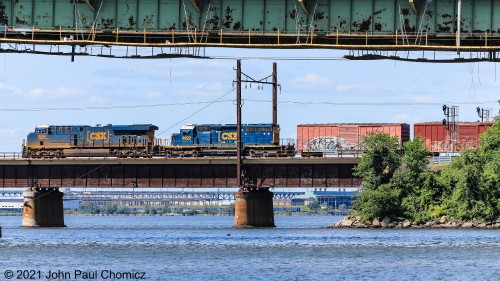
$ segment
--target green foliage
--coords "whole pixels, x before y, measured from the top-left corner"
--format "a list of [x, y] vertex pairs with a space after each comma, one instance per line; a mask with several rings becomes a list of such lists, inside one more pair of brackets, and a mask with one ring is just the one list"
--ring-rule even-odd
[[95, 203], [89, 202], [80, 202], [80, 212], [81, 212], [85, 214], [98, 214], [100, 213], [100, 209]]
[[395, 186], [390, 182], [394, 174], [399, 167], [402, 159], [398, 150], [398, 142], [397, 137], [392, 137], [387, 134], [381, 133], [377, 133], [372, 135], [367, 136], [364, 141], [366, 151], [361, 160], [354, 170], [354, 175], [358, 176], [363, 178], [363, 190], [360, 196], [354, 203], [354, 208], [357, 214], [361, 215], [364, 220], [372, 219], [376, 217], [391, 216], [399, 215], [400, 211], [401, 200], [400, 199], [401, 189]]
[[385, 216], [405, 218], [420, 223], [436, 219], [444, 215], [456, 220], [480, 220], [490, 222], [497, 220], [500, 216], [500, 118], [497, 118], [494, 126], [481, 136], [481, 146], [478, 150], [464, 151], [447, 168], [435, 173], [426, 171], [428, 150], [426, 150], [422, 139], [418, 138], [404, 144], [402, 156], [400, 156], [396, 139], [384, 134], [377, 134], [369, 136], [365, 139], [366, 153], [363, 157], [361, 162], [355, 169], [355, 175], [363, 178], [363, 190], [353, 206], [355, 213], [361, 216], [363, 220], [370, 220], [376, 217], [380, 218]]
[[319, 211], [321, 207], [320, 203], [316, 200], [315, 201], [308, 203], [307, 206], [311, 212], [315, 213]]
[[[500, 149], [500, 117], [499, 118], [498, 115], [495, 121], [495, 122], [491, 128], [490, 128], [483, 134], [479, 137], [481, 148], [479, 148], [483, 151], [499, 151]], [[499, 117], [500, 113], [499, 111]]]
[[109, 215], [116, 214], [118, 209], [118, 206], [114, 204], [106, 204], [101, 207], [101, 213]]
[[441, 212], [435, 213], [435, 208], [433, 207], [441, 201], [441, 187], [436, 180], [435, 174], [426, 172], [421, 174], [419, 178], [418, 185], [415, 185], [413, 189], [407, 195], [402, 198], [402, 207], [405, 218], [412, 218], [412, 220], [418, 223], [426, 222], [433, 218], [435, 218], [441, 214]]
[[116, 211], [116, 214], [130, 214], [130, 209], [128, 207], [124, 206], [119, 206]]
[[363, 186], [364, 190], [370, 189], [374, 190], [378, 188], [378, 186], [389, 183], [394, 173], [399, 166], [401, 161], [401, 157], [398, 151], [398, 141], [397, 137], [392, 137], [387, 134], [381, 133], [376, 133], [365, 138], [364, 143], [366, 151], [365, 152], [360, 163], [354, 168], [354, 175], [363, 178]]
[[362, 220], [370, 220], [376, 217], [394, 216], [399, 214], [400, 208], [400, 190], [395, 188], [390, 184], [384, 184], [379, 186], [375, 189], [367, 189], [362, 192], [360, 197], [355, 201], [353, 206], [356, 211], [356, 213], [362, 217]]

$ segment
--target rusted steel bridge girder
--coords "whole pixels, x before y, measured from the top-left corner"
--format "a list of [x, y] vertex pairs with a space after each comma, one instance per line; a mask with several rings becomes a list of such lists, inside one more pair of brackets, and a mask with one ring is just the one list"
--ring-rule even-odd
[[[85, 160], [74, 159], [56, 160], [25, 160], [0, 160], [0, 187], [11, 188], [33, 187], [43, 188], [78, 187], [126, 188], [140, 187], [145, 188], [160, 188], [164, 187], [181, 188], [232, 188], [237, 187], [236, 176], [236, 159], [117, 159]], [[362, 180], [352, 175], [352, 168], [359, 162], [359, 158], [348, 158], [300, 159], [245, 159], [245, 180], [248, 185], [258, 188], [263, 187], [345, 187], [360, 186]]]
[[[197, 0], [187, 1], [173, 0], [151, 1], [71, 1], [55, 0], [42, 2], [33, 0], [11, 1], [0, 1], [0, 42], [24, 44], [86, 46], [90, 45], [109, 46], [188, 47], [299, 48], [324, 48], [366, 50], [418, 50], [480, 52], [499, 51], [500, 18], [496, 17], [500, 10], [500, 2], [487, 0], [450, 1], [446, 0], [355, 0], [323, 0], [319, 1], [293, 0], [259, 0], [253, 1], [235, 0]], [[0, 47], [6, 52], [19, 50]]]

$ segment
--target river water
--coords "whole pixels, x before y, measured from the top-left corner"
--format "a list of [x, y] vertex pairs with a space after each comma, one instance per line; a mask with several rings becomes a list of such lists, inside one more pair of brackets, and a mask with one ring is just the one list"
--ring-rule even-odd
[[500, 273], [500, 230], [454, 229], [330, 229], [325, 227], [338, 221], [341, 217], [323, 216], [275, 216], [276, 228], [264, 229], [233, 229], [233, 217], [221, 217], [97, 216], [65, 216], [66, 228], [53, 228], [25, 229], [20, 227], [21, 217], [0, 217], [3, 235], [0, 239], [0, 280], [5, 280], [12, 275], [12, 280], [58, 280], [146, 280], [382, 280], [498, 280]]

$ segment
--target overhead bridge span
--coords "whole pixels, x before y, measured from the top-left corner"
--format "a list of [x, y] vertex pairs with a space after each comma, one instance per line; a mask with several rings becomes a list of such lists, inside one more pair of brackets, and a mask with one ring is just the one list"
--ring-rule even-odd
[[[184, 0], [93, 0], [77, 1], [55, 0], [40, 1], [30, 0], [0, 1], [0, 52], [21, 52], [61, 54], [60, 48], [43, 49], [39, 46], [70, 46], [72, 55], [83, 55], [118, 56], [106, 48], [111, 46], [140, 47], [152, 47], [149, 57], [201, 56], [200, 51], [165, 53], [163, 48], [182, 47], [265, 48], [319, 48], [386, 51], [391, 50], [408, 50], [461, 51], [486, 53], [491, 60], [496, 60], [500, 27], [500, 2], [488, 0]], [[143, 56], [128, 48], [124, 57], [138, 57]], [[101, 50], [88, 50], [97, 45]], [[362, 57], [362, 59], [372, 59], [375, 57]], [[86, 48], [75, 51], [75, 47]]]

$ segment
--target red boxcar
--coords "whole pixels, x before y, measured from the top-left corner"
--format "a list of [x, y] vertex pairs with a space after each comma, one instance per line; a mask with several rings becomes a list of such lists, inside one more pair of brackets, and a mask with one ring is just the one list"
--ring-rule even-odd
[[478, 147], [479, 139], [479, 135], [485, 132], [488, 128], [492, 126], [493, 122], [460, 122], [456, 123], [455, 136], [455, 141], [452, 141], [452, 131], [448, 126], [444, 126], [442, 121], [440, 122], [436, 122], [414, 123], [414, 137], [419, 136], [424, 138], [425, 145], [429, 151], [434, 153], [457, 152], [464, 149], [474, 149]]
[[352, 124], [301, 124], [297, 125], [297, 149], [302, 151], [332, 152], [350, 150], [357, 150], [362, 149], [364, 139], [367, 135], [378, 132], [383, 132], [393, 136], [397, 136], [400, 144], [410, 139], [410, 125], [403, 123], [354, 123]]

